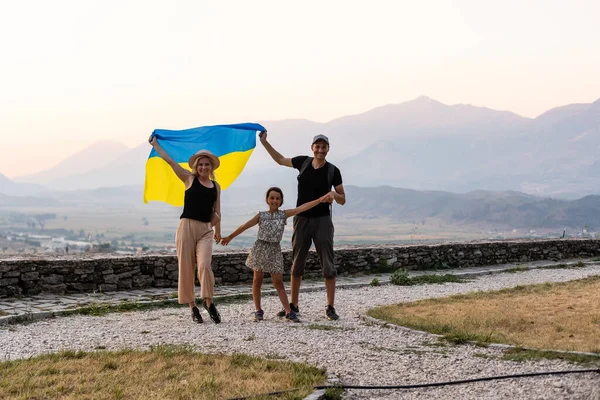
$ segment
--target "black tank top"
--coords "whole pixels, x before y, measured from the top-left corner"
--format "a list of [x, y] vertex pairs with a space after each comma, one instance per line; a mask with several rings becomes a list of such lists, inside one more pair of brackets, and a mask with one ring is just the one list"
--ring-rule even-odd
[[203, 222], [210, 222], [215, 202], [217, 198], [217, 191], [216, 184], [213, 180], [213, 188], [208, 188], [201, 184], [197, 177], [194, 177], [193, 183], [185, 192], [183, 213], [180, 218], [186, 218], [196, 220]]

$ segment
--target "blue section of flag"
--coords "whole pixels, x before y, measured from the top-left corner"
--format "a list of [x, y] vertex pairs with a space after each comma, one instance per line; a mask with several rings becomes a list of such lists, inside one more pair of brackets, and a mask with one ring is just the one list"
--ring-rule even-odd
[[[193, 128], [182, 130], [169, 130], [157, 129], [153, 131], [152, 136], [156, 137], [158, 143], [170, 156], [175, 161], [179, 163], [187, 162], [189, 158], [199, 150], [204, 149], [210, 151], [218, 157], [234, 152], [243, 152], [252, 149], [256, 146], [256, 136], [257, 132], [266, 130], [262, 125], [254, 123], [241, 123], [243, 124], [219, 125]], [[153, 148], [150, 153], [149, 158], [160, 156]]]

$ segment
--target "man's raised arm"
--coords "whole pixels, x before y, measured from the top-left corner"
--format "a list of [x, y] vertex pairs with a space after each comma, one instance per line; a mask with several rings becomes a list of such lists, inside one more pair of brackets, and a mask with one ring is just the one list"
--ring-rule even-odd
[[294, 168], [292, 163], [291, 158], [287, 158], [282, 155], [276, 150], [272, 146], [267, 140], [267, 131], [265, 131], [260, 134], [260, 141], [274, 161], [280, 165]]

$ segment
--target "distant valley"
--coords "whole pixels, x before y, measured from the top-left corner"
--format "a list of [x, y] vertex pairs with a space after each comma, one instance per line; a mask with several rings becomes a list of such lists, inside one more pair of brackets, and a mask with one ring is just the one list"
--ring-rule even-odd
[[[496, 192], [490, 191], [475, 191], [462, 194], [440, 191], [421, 191], [384, 186], [376, 187], [359, 187], [349, 184], [346, 188], [348, 203], [344, 206], [335, 205], [334, 210], [336, 218], [387, 218], [403, 223], [409, 223], [433, 220], [448, 224], [482, 226], [493, 226], [505, 229], [511, 228], [552, 229], [589, 227], [600, 230], [600, 195], [591, 195], [575, 200], [564, 200], [540, 197], [513, 191]], [[48, 197], [0, 195], [0, 205], [7, 210], [15, 208], [25, 212], [29, 209], [52, 209], [58, 212], [62, 209], [89, 207], [90, 214], [97, 208], [147, 210], [148, 216], [155, 210], [178, 210], [180, 209], [159, 203], [141, 204], [143, 186], [122, 187], [66, 192], [57, 192]], [[237, 188], [233, 187], [223, 192], [222, 206], [224, 215], [233, 217], [250, 216], [266, 207], [264, 201], [264, 188]], [[283, 186], [285, 197], [284, 208], [295, 208], [296, 189], [292, 186]]]
[[[424, 96], [405, 103], [383, 106], [358, 115], [343, 117], [323, 124], [304, 120], [261, 121], [269, 131], [269, 140], [285, 157], [309, 153], [311, 137], [317, 133], [327, 134], [331, 141], [330, 161], [340, 167], [349, 201], [344, 207], [335, 206], [336, 238], [341, 244], [419, 241], [520, 237], [531, 235], [595, 235], [600, 227], [600, 100], [589, 104], [572, 104], [552, 109], [532, 120], [512, 113], [467, 105], [446, 105]], [[156, 245], [171, 243], [180, 210], [163, 204], [143, 205], [142, 198], [145, 164], [151, 147], [143, 142], [133, 150], [115, 142], [99, 142], [37, 174], [10, 179], [0, 174], [0, 230], [14, 229], [32, 233], [41, 231], [33, 216], [55, 214], [57, 218], [46, 221], [44, 229], [59, 232], [84, 231], [89, 239], [91, 232], [102, 240], [118, 241], [125, 236], [132, 244], [137, 240]], [[281, 186], [285, 193], [285, 207], [294, 207], [296, 170], [277, 166], [259, 143], [243, 173], [223, 196], [224, 231], [233, 229], [264, 207], [264, 191], [270, 186]], [[251, 245], [255, 233], [249, 232], [232, 246]]]

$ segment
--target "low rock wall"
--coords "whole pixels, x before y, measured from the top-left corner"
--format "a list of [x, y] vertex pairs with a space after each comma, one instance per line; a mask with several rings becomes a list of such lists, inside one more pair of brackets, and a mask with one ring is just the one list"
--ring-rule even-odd
[[[0, 297], [4, 297], [50, 293], [62, 294], [69, 293], [127, 290], [155, 287], [177, 287], [178, 271], [176, 256], [152, 255], [131, 256], [95, 255], [83, 258], [74, 256], [56, 258], [6, 259], [0, 261]], [[600, 239], [560, 239], [556, 240], [532, 240], [477, 242], [424, 245], [346, 247], [335, 249], [335, 264], [340, 275], [388, 271], [400, 268], [413, 269], [431, 269], [460, 268], [511, 263], [522, 263], [539, 260], [554, 260], [595, 257], [600, 255]], [[252, 281], [252, 271], [245, 267], [246, 252], [214, 253], [212, 264], [217, 284], [234, 284]], [[320, 276], [320, 268], [316, 254], [311, 250], [307, 262], [305, 276]], [[285, 268], [288, 275], [291, 265], [291, 251], [284, 251]]]

